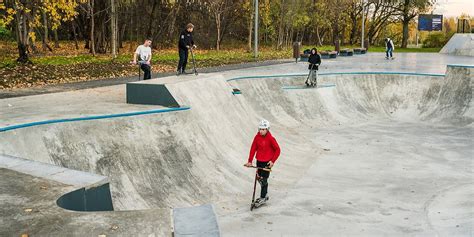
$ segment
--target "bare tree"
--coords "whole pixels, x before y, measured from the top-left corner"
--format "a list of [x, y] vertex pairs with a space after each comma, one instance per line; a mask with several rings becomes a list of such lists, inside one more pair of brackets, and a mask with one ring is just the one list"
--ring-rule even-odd
[[216, 32], [216, 50], [220, 50], [221, 43], [226, 27], [228, 26], [229, 18], [231, 18], [231, 12], [235, 5], [233, 0], [207, 0], [202, 2], [206, 7], [210, 13], [212, 17], [215, 22]]
[[422, 12], [427, 11], [435, 2], [435, 0], [400, 0], [397, 5], [396, 3], [393, 8], [395, 9], [397, 15], [399, 16], [403, 26], [403, 35], [402, 39], [401, 48], [406, 48], [408, 43], [409, 31], [409, 23], [417, 16]]
[[370, 44], [374, 44], [375, 41], [381, 29], [388, 24], [390, 19], [392, 19], [395, 14], [395, 10], [391, 1], [378, 1], [374, 0], [369, 2], [366, 15], [369, 17], [367, 34]]

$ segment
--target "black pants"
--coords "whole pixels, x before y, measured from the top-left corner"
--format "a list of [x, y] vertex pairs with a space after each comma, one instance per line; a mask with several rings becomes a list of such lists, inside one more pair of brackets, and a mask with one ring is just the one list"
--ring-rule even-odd
[[[258, 172], [259, 178], [260, 176], [259, 182], [261, 186], [261, 192], [260, 196], [261, 198], [265, 198], [267, 193], [268, 187], [268, 179], [270, 175], [270, 172], [259, 169]], [[263, 168], [267, 168], [268, 166], [268, 162], [261, 162], [257, 160], [257, 167]]]
[[187, 64], [189, 51], [187, 49], [183, 49], [179, 48], [179, 61], [177, 71], [180, 72], [185, 72], [186, 66]]
[[144, 74], [144, 80], [151, 79], [151, 66], [148, 64], [143, 63], [143, 64], [140, 65], [140, 68], [143, 70]]

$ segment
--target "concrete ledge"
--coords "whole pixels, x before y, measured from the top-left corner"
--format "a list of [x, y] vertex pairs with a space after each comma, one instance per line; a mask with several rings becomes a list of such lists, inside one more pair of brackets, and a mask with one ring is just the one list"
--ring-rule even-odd
[[48, 120], [14, 125], [4, 127], [0, 127], [0, 132], [4, 132], [17, 129], [30, 127], [43, 125], [50, 124], [70, 122], [85, 121], [93, 120], [106, 119], [125, 117], [152, 114], [171, 112], [177, 111], [186, 110], [190, 109], [190, 107], [183, 106], [185, 107], [175, 108], [157, 109], [141, 111], [115, 114], [110, 114], [93, 116], [79, 117], [75, 118], [59, 119]]
[[[445, 77], [445, 74], [438, 74], [424, 73], [402, 72], [378, 72], [375, 71], [371, 72], [338, 72], [322, 73], [318, 73], [318, 76], [325, 76], [348, 75], [372, 75], [376, 74], [383, 75], [403, 75], [422, 76]], [[227, 80], [227, 82], [234, 81], [244, 80], [255, 79], [275, 79], [289, 77], [299, 77], [306, 76], [309, 74], [303, 74], [299, 73], [301, 74], [283, 74], [279, 75], [261, 76], [248, 76], [232, 78]]]
[[468, 65], [454, 64], [448, 64], [447, 67], [452, 67], [467, 68], [474, 68], [474, 65]]
[[55, 181], [63, 184], [70, 185], [78, 189], [74, 191], [63, 195], [57, 201], [57, 205], [68, 210], [83, 211], [109, 211], [113, 210], [112, 198], [111, 196], [108, 178], [105, 176], [79, 171], [57, 166], [6, 155], [0, 155], [0, 168], [4, 168], [18, 172], [49, 180]]
[[109, 182], [107, 177], [99, 175], [75, 170], [30, 160], [6, 155], [0, 155], [0, 168], [4, 168], [46, 179], [69, 185], [80, 188], [85, 187], [92, 187], [99, 186], [105, 184]]
[[181, 83], [186, 81], [195, 80], [197, 77], [188, 77], [187, 75], [183, 75], [178, 77], [169, 77], [157, 79], [140, 81], [136, 82], [130, 82], [126, 84], [126, 102], [130, 104], [158, 105], [169, 107], [180, 107], [180, 105], [176, 99], [174, 98], [167, 85], [172, 84]]
[[206, 204], [200, 206], [184, 208], [173, 208], [174, 237], [192, 236], [196, 236], [219, 237], [220, 233], [216, 217], [213, 206], [210, 204]]
[[126, 102], [129, 104], [159, 105], [167, 107], [178, 107], [180, 106], [174, 98], [166, 87], [166, 85], [147, 84], [135, 83], [127, 83], [126, 88]]

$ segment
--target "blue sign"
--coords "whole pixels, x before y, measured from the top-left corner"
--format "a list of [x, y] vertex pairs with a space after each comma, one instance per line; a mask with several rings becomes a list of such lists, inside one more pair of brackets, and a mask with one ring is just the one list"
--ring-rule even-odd
[[421, 31], [442, 31], [443, 19], [443, 15], [442, 15], [421, 14], [420, 14], [418, 18], [418, 30]]

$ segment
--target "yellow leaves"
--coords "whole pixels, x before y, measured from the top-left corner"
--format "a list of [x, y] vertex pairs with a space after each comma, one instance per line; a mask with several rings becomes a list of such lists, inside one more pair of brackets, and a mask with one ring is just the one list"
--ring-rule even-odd
[[3, 27], [4, 27], [9, 24], [13, 19], [13, 15], [17, 12], [12, 8], [7, 8], [3, 2], [3, 1], [0, 0], [0, 10], [6, 11], [4, 12], [7, 14], [0, 15], [0, 26]]
[[61, 22], [65, 22], [74, 19], [74, 17], [78, 15], [76, 8], [78, 5], [77, 1], [69, 0], [51, 0], [43, 3], [43, 8], [48, 15], [52, 23], [52, 27], [53, 29], [57, 29], [61, 24]]
[[37, 41], [36, 40], [36, 36], [35, 32], [29, 32], [28, 35], [33, 42]]
[[6, 11], [6, 12], [8, 15], [12, 15], [16, 14], [16, 11], [12, 8], [8, 8]]

